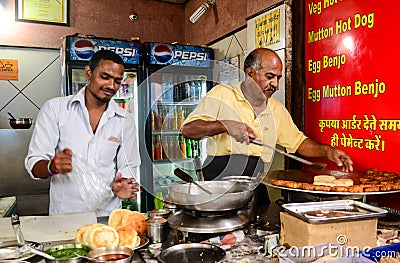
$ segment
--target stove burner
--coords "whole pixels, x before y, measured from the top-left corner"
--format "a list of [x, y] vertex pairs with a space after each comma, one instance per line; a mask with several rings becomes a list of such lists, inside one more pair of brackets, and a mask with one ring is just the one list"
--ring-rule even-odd
[[183, 213], [187, 215], [189, 215], [193, 217], [220, 217], [236, 215], [238, 212], [237, 210], [221, 211], [200, 211], [183, 209]]
[[184, 232], [199, 233], [218, 233], [227, 232], [239, 229], [245, 227], [250, 221], [250, 216], [249, 211], [245, 210], [237, 210], [229, 211], [229, 214], [225, 211], [221, 216], [220, 212], [216, 217], [214, 213], [208, 216], [193, 216], [193, 214], [190, 210], [189, 212], [181, 210], [175, 213], [168, 218], [168, 222], [171, 228], [177, 230]]

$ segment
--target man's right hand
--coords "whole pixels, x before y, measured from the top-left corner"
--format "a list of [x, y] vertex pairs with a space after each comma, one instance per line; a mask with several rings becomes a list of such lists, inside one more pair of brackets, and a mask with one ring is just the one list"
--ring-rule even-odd
[[52, 171], [59, 173], [67, 173], [72, 171], [72, 151], [69, 149], [63, 149], [65, 150], [58, 152], [53, 158], [53, 162], [52, 160], [51, 167]]
[[226, 131], [229, 135], [233, 137], [239, 142], [245, 142], [249, 143], [252, 139], [258, 138], [257, 137], [253, 129], [246, 124], [241, 122], [230, 120], [220, 120], [220, 121], [223, 125], [224, 126]]
[[[67, 173], [72, 171], [72, 151], [69, 149], [63, 149], [65, 150], [59, 152], [53, 157], [51, 161], [47, 160], [41, 160], [36, 163], [35, 164], [32, 169], [32, 173], [35, 177], [45, 179], [59, 173]], [[50, 161], [50, 167], [51, 173], [49, 172], [48, 167]]]

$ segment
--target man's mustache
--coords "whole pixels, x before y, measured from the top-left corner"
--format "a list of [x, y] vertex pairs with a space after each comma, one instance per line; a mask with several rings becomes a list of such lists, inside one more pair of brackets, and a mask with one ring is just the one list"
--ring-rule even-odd
[[267, 86], [264, 90], [265, 91], [270, 91], [275, 92], [276, 91], [276, 87], [272, 85]]

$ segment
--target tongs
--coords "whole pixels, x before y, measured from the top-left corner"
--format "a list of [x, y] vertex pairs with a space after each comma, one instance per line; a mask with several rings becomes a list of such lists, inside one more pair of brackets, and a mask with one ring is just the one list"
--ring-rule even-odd
[[261, 146], [263, 146], [275, 151], [281, 154], [298, 161], [308, 165], [310, 165], [313, 170], [323, 170], [326, 168], [327, 164], [318, 162], [312, 162], [296, 156], [288, 153], [275, 147], [265, 144], [262, 142], [258, 140], [252, 140], [251, 143]]

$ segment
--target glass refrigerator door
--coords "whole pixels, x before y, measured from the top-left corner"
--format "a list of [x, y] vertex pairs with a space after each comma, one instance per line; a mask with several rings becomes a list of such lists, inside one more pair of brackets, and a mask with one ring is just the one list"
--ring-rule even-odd
[[[137, 100], [136, 95], [134, 99], [134, 91], [137, 90], [137, 72], [133, 71], [128, 71], [128, 70], [124, 72], [123, 82], [121, 82], [121, 86], [113, 98], [118, 105], [123, 108], [137, 115]], [[72, 94], [75, 94], [87, 84], [87, 80], [84, 74], [84, 68], [71, 68], [71, 88]]]
[[[151, 122], [152, 151], [153, 169], [153, 187], [155, 195], [161, 199], [161, 194], [164, 199], [168, 199], [168, 192], [165, 186], [183, 181], [174, 175], [174, 169], [179, 168], [186, 172], [196, 179], [196, 172], [194, 168], [194, 158], [202, 156], [203, 152], [201, 144], [198, 140], [185, 139], [181, 133], [180, 128], [187, 116], [197, 105], [202, 97], [207, 92], [206, 83], [206, 77], [202, 75], [195, 75], [164, 73], [158, 73], [150, 77], [150, 86], [151, 110], [150, 114]], [[155, 204], [157, 208], [157, 197]]]
[[[71, 90], [72, 94], [76, 94], [81, 89], [87, 84], [87, 80], [84, 74], [84, 69], [82, 68], [72, 68], [71, 71]], [[67, 94], [70, 95], [72, 95], [71, 94]]]

